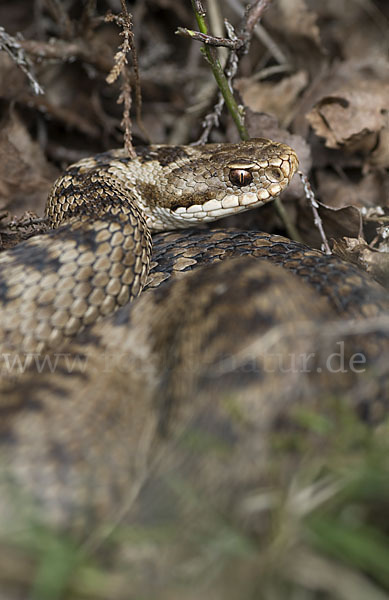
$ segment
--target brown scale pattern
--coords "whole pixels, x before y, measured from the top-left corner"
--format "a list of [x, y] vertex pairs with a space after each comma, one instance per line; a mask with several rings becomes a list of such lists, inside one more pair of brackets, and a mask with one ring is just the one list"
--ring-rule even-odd
[[255, 231], [212, 229], [205, 231], [193, 229], [185, 231], [185, 236], [178, 232], [161, 233], [153, 237], [153, 260], [147, 287], [156, 287], [163, 280], [168, 279], [173, 272], [191, 270], [195, 265], [206, 264], [238, 255], [247, 255], [264, 259], [289, 270], [312, 285], [320, 294], [327, 297], [338, 314], [347, 318], [357, 318], [372, 317], [389, 313], [389, 298], [385, 289], [356, 267], [334, 256], [328, 256], [317, 250], [278, 235]]
[[[121, 150], [101, 155], [72, 166], [55, 186], [46, 210], [54, 231], [32, 239], [0, 257], [2, 269], [0, 292], [3, 305], [2, 333], [10, 347], [35, 352], [52, 344], [54, 350], [43, 355], [57, 361], [55, 370], [30, 368], [20, 377], [5, 381], [5, 392], [0, 395], [0, 433], [1, 465], [0, 515], [1, 531], [22, 521], [14, 497], [22, 492], [43, 521], [85, 537], [95, 525], [120, 520], [133, 524], [152, 522], [169, 505], [178, 517], [183, 498], [164, 501], [164, 483], [174, 473], [227, 514], [233, 514], [236, 501], [260, 486], [271, 454], [270, 433], [277, 429], [292, 427], [289, 417], [297, 403], [333, 417], [337, 412], [336, 399], [350, 403], [367, 421], [377, 422], [387, 413], [389, 335], [374, 328], [366, 334], [346, 334], [345, 355], [348, 359], [356, 350], [366, 352], [367, 373], [329, 373], [323, 368], [328, 352], [332, 352], [345, 318], [387, 317], [389, 304], [383, 289], [351, 265], [279, 236], [234, 230], [189, 231], [156, 235], [147, 291], [135, 298], [146, 281], [151, 241], [145, 218], [141, 216], [134, 187], [145, 167], [155, 201], [162, 194], [173, 168], [194, 160], [198, 151], [210, 163], [209, 149], [159, 147], [139, 150], [139, 159], [131, 166]], [[268, 361], [268, 347], [273, 355], [286, 361], [291, 354], [315, 356], [314, 369], [304, 374], [284, 371]], [[225, 186], [225, 162], [232, 153], [217, 144], [221, 164], [220, 185]], [[204, 452], [193, 453], [185, 438], [205, 439]], [[268, 160], [273, 145], [260, 140], [257, 159]], [[55, 354], [64, 338], [68, 338], [62, 355]], [[159, 172], [162, 188], [151, 186]], [[335, 334], [322, 326], [335, 322]], [[212, 452], [212, 440], [222, 452]], [[240, 159], [248, 157], [246, 145]]]
[[119, 187], [93, 177], [82, 178], [72, 184], [66, 177], [55, 189], [55, 204], [52, 196], [48, 204], [47, 213], [51, 224], [57, 228], [49, 234], [34, 237], [19, 245], [16, 250], [5, 253], [0, 257], [1, 277], [4, 282], [2, 301], [3, 316], [1, 321], [2, 339], [7, 339], [7, 348], [15, 348], [22, 352], [40, 352], [47, 347], [58, 347], [67, 338], [74, 335], [100, 318], [106, 316], [139, 294], [146, 279], [151, 248], [151, 240], [143, 218], [135, 204], [130, 204]]
[[[145, 283], [149, 267], [151, 248], [150, 229], [167, 229], [171, 223], [164, 221], [166, 214], [158, 212], [161, 208], [172, 209], [178, 204], [184, 206], [233, 193], [239, 196], [246, 190], [270, 188], [274, 182], [265, 175], [270, 160], [283, 161], [284, 174], [280, 189], [288, 184], [297, 165], [295, 153], [288, 146], [261, 139], [228, 146], [217, 144], [195, 148], [158, 146], [140, 149], [137, 160], [130, 160], [121, 149], [83, 160], [69, 167], [65, 174], [57, 180], [47, 202], [46, 217], [52, 232], [27, 240], [15, 250], [3, 253], [0, 258], [0, 304], [3, 310], [0, 325], [0, 338], [4, 347], [30, 353], [41, 352], [46, 348], [59, 347], [65, 339], [76, 334], [102, 317], [109, 315], [139, 294]], [[256, 161], [258, 167], [253, 173], [253, 182], [241, 190], [229, 182], [226, 162], [234, 155], [241, 161]], [[211, 196], [197, 191], [202, 185], [213, 190]], [[205, 178], [206, 173], [212, 178], [212, 184]]]

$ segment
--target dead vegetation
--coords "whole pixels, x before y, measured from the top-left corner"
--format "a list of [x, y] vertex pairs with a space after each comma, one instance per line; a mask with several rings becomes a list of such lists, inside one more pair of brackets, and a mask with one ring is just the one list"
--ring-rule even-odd
[[[232, 118], [217, 100], [217, 87], [200, 49], [191, 3], [172, 0], [151, 0], [126, 3], [132, 14], [134, 39], [121, 2], [81, 2], [50, 0], [33, 3], [34, 10], [27, 9], [24, 1], [6, 1], [0, 6], [0, 99], [1, 115], [0, 208], [3, 219], [2, 244], [6, 248], [30, 232], [15, 226], [15, 218], [27, 211], [41, 215], [49, 187], [58, 171], [81, 157], [123, 144], [123, 136], [130, 152], [130, 111], [134, 109], [133, 143], [146, 142], [182, 144], [209, 137], [209, 141], [239, 140]], [[290, 143], [299, 154], [303, 171], [309, 175], [321, 205], [320, 217], [336, 252], [368, 269], [379, 280], [386, 283], [389, 269], [387, 254], [389, 186], [387, 174], [389, 138], [388, 110], [389, 86], [387, 7], [385, 2], [346, 0], [342, 2], [268, 1], [256, 2], [249, 19], [243, 20], [243, 4], [237, 0], [205, 3], [210, 31], [237, 55], [233, 72], [227, 49], [206, 45], [224, 64], [227, 60], [236, 100], [245, 106], [246, 124], [250, 136], [265, 136]], [[320, 247], [321, 241], [300, 183], [296, 181], [284, 196], [289, 219], [305, 242]], [[282, 232], [285, 228], [273, 206], [233, 221], [234, 225]], [[137, 68], [129, 71], [130, 47], [137, 46], [142, 83], [144, 128], [140, 124]], [[181, 27], [192, 30], [191, 40], [173, 34]], [[130, 90], [135, 91], [137, 101], [132, 104]]]

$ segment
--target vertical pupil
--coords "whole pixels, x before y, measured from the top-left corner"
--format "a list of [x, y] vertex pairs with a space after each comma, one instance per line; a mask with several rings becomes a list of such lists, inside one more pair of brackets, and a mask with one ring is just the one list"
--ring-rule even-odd
[[229, 176], [230, 181], [235, 185], [239, 186], [243, 186], [248, 185], [251, 183], [252, 179], [252, 174], [248, 171], [244, 169], [235, 168], [237, 169], [231, 169]]

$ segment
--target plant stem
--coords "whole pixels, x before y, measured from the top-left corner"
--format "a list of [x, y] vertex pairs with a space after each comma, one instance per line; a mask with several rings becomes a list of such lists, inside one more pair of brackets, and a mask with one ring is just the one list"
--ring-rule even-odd
[[[242, 112], [235, 99], [229, 86], [228, 82], [214, 48], [204, 44], [202, 49], [207, 61], [210, 65], [217, 84], [225, 101], [227, 107], [237, 127], [240, 136], [242, 140], [249, 140], [249, 135], [247, 129], [244, 123], [244, 118]], [[208, 29], [204, 18], [205, 14], [204, 12], [199, 10], [199, 4], [196, 0], [192, 0], [192, 4], [198, 26], [201, 33], [208, 34]]]

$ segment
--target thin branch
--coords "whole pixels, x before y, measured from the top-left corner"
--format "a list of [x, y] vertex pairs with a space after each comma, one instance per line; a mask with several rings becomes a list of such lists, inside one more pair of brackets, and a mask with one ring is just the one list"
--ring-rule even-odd
[[315, 196], [309, 181], [306, 175], [302, 172], [298, 170], [298, 174], [303, 184], [305, 194], [311, 206], [314, 217], [314, 223], [318, 230], [320, 234], [325, 252], [328, 256], [332, 254], [326, 235], [324, 229], [323, 224], [318, 211], [319, 205], [316, 200]]
[[75, 27], [74, 23], [70, 18], [63, 4], [60, 0], [45, 0], [45, 4], [46, 8], [50, 13], [53, 18], [57, 24], [63, 37], [70, 39], [75, 38]]
[[[234, 97], [228, 81], [225, 75], [215, 51], [215, 47], [204, 44], [202, 49], [207, 61], [210, 65], [215, 79], [229, 111], [238, 129], [241, 139], [245, 140], [249, 139], [249, 135], [244, 123], [243, 114]], [[192, 4], [199, 29], [202, 34], [208, 35], [208, 30], [205, 19], [206, 14], [200, 0], [192, 0]]]
[[7, 34], [3, 27], [0, 27], [0, 49], [4, 50], [24, 73], [28, 79], [33, 90], [36, 95], [44, 94], [44, 91], [38, 82], [33, 71], [33, 67], [31, 62], [25, 51], [21, 45], [20, 40]]
[[[240, 30], [239, 36], [235, 34], [233, 27], [225, 20], [228, 37], [213, 36], [209, 34], [206, 22], [206, 12], [200, 0], [192, 0], [192, 6], [200, 31], [179, 27], [176, 33], [203, 43], [202, 51], [211, 67], [222, 97], [219, 96], [217, 103], [212, 113], [206, 116], [203, 123], [205, 129], [197, 143], [205, 143], [212, 127], [218, 124], [224, 101], [237, 127], [240, 136], [243, 141], [249, 139], [249, 135], [244, 123], [244, 118], [242, 109], [237, 103], [234, 97], [232, 83], [238, 68], [239, 56], [247, 53], [249, 44], [256, 24], [272, 0], [258, 0], [246, 10]], [[227, 47], [230, 51], [224, 73], [215, 51], [215, 47]]]
[[112, 68], [112, 59], [108, 56], [96, 52], [94, 47], [86, 44], [83, 39], [78, 39], [67, 41], [56, 38], [49, 42], [33, 40], [20, 40], [20, 47], [31, 55], [44, 59], [66, 61], [72, 62], [75, 58], [79, 58], [80, 60], [92, 65], [102, 72], [109, 72]]
[[208, 141], [209, 135], [213, 127], [218, 127], [224, 104], [224, 97], [219, 90], [218, 99], [216, 103], [213, 108], [213, 111], [205, 116], [202, 123], [203, 127], [203, 131], [199, 139], [191, 145], [205, 144]]
[[250, 40], [254, 32], [254, 28], [255, 28], [258, 22], [262, 17], [264, 12], [269, 6], [273, 0], [258, 0], [251, 5], [248, 5], [245, 12], [245, 16], [243, 20], [244, 25], [242, 28], [241, 34], [239, 37], [243, 36], [249, 40]]
[[197, 41], [203, 42], [205, 44], [217, 47], [225, 47], [236, 50], [240, 48], [244, 43], [244, 42], [238, 39], [235, 42], [227, 38], [213, 36], [196, 31], [181, 27], [178, 27], [175, 33], [182, 36], [191, 38]]
[[[206, 115], [203, 121], [203, 131], [198, 141], [193, 144], [194, 145], [202, 144], [207, 142], [210, 132], [213, 127], [218, 127], [224, 104], [224, 97], [219, 89], [218, 99], [215, 105], [212, 112]], [[229, 53], [225, 68], [224, 70], [227, 77], [227, 81], [232, 94], [233, 92], [233, 86], [232, 81], [236, 74], [238, 67], [238, 58], [236, 52], [229, 52]], [[236, 43], [237, 39], [232, 25], [225, 19], [225, 27], [232, 43]]]

